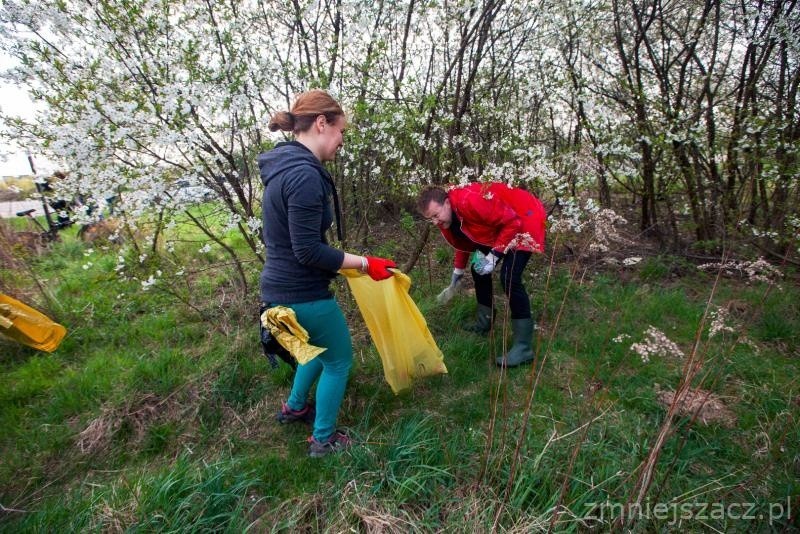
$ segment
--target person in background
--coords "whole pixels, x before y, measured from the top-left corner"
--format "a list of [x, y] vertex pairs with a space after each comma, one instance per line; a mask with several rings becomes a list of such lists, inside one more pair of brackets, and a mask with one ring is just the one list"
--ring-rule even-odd
[[[263, 239], [266, 246], [266, 259], [260, 278], [260, 289], [263, 309], [280, 305], [293, 309], [298, 321], [310, 334], [309, 344], [328, 349], [306, 364], [297, 367], [289, 397], [276, 416], [281, 423], [304, 422], [313, 423], [313, 432], [309, 439], [309, 456], [320, 457], [347, 447], [350, 442], [346, 434], [336, 429], [336, 422], [348, 379], [353, 357], [350, 334], [344, 316], [329, 287], [331, 281], [340, 269], [357, 268], [376, 280], [384, 280], [393, 274], [387, 269], [396, 265], [388, 259], [350, 254], [328, 245], [325, 234], [335, 219], [341, 242], [340, 212], [334, 182], [321, 162], [332, 161], [343, 142], [343, 134], [347, 125], [345, 114], [336, 100], [323, 90], [311, 90], [298, 95], [290, 110], [276, 113], [270, 118], [269, 129], [293, 132], [294, 141], [279, 143], [271, 150], [258, 156], [261, 180], [264, 186], [262, 207]], [[308, 402], [310, 388], [317, 381], [315, 407]]]
[[471, 253], [476, 252], [471, 269], [477, 303], [476, 322], [465, 329], [482, 334], [488, 333], [492, 327], [495, 316], [493, 305], [492, 272], [499, 267], [501, 283], [510, 308], [513, 343], [508, 353], [495, 359], [498, 366], [514, 367], [533, 360], [532, 337], [534, 326], [528, 294], [522, 282], [522, 274], [532, 254], [544, 252], [546, 212], [541, 202], [530, 192], [501, 183], [473, 183], [445, 188], [433, 186], [424, 189], [418, 198], [417, 208], [426, 219], [438, 227], [446, 241], [456, 249], [451, 285], [439, 295], [451, 295], [463, 276]]

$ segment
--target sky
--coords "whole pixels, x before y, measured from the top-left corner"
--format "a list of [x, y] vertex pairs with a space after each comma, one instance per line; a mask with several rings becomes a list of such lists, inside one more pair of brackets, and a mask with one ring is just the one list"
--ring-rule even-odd
[[[0, 109], [5, 113], [9, 113], [27, 118], [33, 118], [34, 105], [28, 96], [26, 91], [4, 80], [0, 79]], [[18, 147], [0, 139], [0, 177], [7, 176], [30, 175], [31, 171], [26, 152]], [[54, 171], [54, 166], [43, 157], [33, 154], [34, 163], [36, 167], [37, 173], [48, 173]], [[13, 66], [13, 59], [0, 51], [0, 71], [4, 71]]]

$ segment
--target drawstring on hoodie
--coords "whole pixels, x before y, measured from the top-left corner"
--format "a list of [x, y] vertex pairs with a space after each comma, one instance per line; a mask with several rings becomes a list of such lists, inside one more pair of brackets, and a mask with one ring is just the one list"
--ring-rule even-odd
[[332, 179], [329, 179], [332, 187], [334, 208], [336, 222], [336, 226], [337, 236], [340, 243], [344, 242], [343, 241], [343, 232], [341, 222], [341, 212], [338, 195], [335, 184]]

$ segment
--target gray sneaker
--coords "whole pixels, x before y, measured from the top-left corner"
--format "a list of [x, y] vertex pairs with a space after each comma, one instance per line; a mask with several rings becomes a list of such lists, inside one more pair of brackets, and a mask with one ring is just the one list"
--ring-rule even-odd
[[297, 411], [291, 410], [287, 404], [283, 403], [280, 411], [277, 415], [277, 420], [283, 424], [287, 424], [299, 421], [304, 422], [309, 424], [313, 424], [315, 419], [315, 408], [307, 403], [302, 410]]
[[316, 440], [313, 435], [308, 438], [309, 446], [309, 456], [316, 458], [323, 457], [331, 453], [335, 453], [350, 447], [351, 441], [347, 435], [341, 431], [337, 430], [329, 439], [323, 442]]

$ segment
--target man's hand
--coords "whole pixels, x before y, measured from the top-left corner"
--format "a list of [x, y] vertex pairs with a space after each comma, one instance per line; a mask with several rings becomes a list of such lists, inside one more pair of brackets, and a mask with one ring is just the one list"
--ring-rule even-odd
[[479, 275], [487, 275], [493, 272], [501, 257], [496, 251], [492, 250], [488, 255], [481, 254], [477, 256], [477, 260], [473, 265], [473, 270]]
[[450, 301], [458, 291], [460, 283], [463, 278], [464, 273], [464, 269], [455, 268], [451, 277], [451, 284], [438, 294], [436, 298], [438, 304], [443, 305]]

